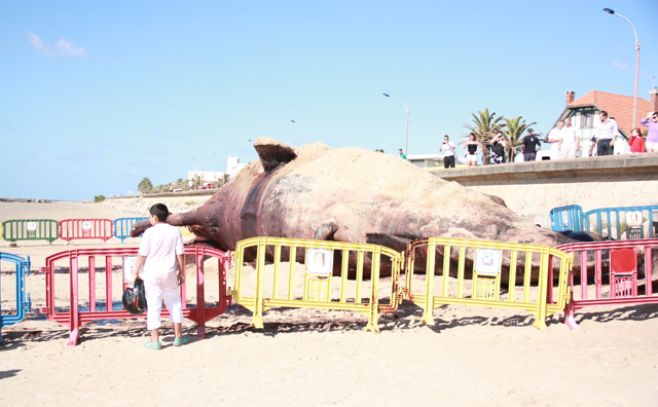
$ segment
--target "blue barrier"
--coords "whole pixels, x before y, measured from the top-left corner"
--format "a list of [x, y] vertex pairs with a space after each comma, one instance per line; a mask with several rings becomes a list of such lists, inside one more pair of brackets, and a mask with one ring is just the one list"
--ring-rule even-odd
[[135, 223], [147, 220], [149, 218], [143, 217], [126, 217], [124, 218], [118, 218], [113, 221], [114, 227], [114, 237], [121, 240], [121, 242], [130, 237], [130, 231]]
[[584, 216], [582, 207], [578, 205], [568, 205], [551, 209], [549, 215], [551, 223], [551, 229], [554, 231], [572, 231], [583, 232], [583, 218]]
[[625, 239], [632, 239], [655, 238], [658, 234], [658, 205], [647, 205], [643, 206], [634, 206], [624, 207], [602, 208], [591, 210], [584, 213], [584, 223], [585, 231], [594, 232], [604, 238], [614, 239], [618, 240]]
[[[30, 260], [29, 256], [25, 259], [14, 254], [4, 253], [0, 252], [0, 262], [4, 260], [15, 264], [15, 281], [16, 283], [15, 314], [6, 314], [2, 309], [2, 302], [0, 298], [0, 341], [2, 340], [1, 333], [2, 326], [7, 326], [18, 323], [24, 320], [27, 312], [31, 309], [31, 303], [29, 295], [26, 296], [25, 289], [25, 277], [30, 271]], [[0, 269], [0, 297], [1, 295], [2, 276]]]

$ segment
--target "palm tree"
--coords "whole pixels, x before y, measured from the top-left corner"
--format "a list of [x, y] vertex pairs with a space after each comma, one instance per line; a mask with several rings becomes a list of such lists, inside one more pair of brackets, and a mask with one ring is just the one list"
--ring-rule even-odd
[[152, 183], [148, 177], [144, 177], [140, 182], [138, 185], [138, 190], [142, 193], [148, 193], [152, 191], [153, 187]]
[[510, 119], [505, 118], [504, 129], [503, 133], [506, 139], [506, 150], [508, 154], [508, 162], [513, 162], [515, 156], [519, 152], [522, 138], [527, 129], [536, 124], [536, 122], [526, 123], [522, 116], [518, 116]]
[[481, 145], [483, 150], [483, 164], [486, 165], [489, 163], [489, 149], [493, 136], [502, 130], [503, 125], [501, 123], [503, 117], [499, 116], [497, 117], [495, 112], [489, 112], [488, 107], [483, 111], [479, 111], [477, 114], [472, 112], [473, 124], [465, 126], [470, 132], [474, 134]]

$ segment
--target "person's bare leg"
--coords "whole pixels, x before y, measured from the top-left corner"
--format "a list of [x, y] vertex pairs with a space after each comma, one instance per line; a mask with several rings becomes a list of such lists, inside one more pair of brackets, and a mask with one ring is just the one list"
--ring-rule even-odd
[[174, 328], [175, 338], [181, 338], [182, 334], [181, 335], [182, 329], [182, 323], [174, 323]]
[[158, 343], [159, 341], [159, 331], [158, 329], [155, 329], [151, 330], [151, 342], [154, 343]]

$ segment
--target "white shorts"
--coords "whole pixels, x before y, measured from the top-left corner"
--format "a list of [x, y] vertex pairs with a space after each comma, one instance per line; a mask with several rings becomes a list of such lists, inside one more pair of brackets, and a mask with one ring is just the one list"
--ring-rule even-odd
[[566, 159], [576, 158], [577, 153], [576, 146], [571, 144], [565, 145], [564, 143], [561, 147], [560, 154], [561, 158]]
[[466, 163], [473, 162], [471, 163], [476, 164], [477, 162], [477, 155], [473, 154], [474, 155], [468, 154], [466, 156]]
[[183, 318], [182, 311], [182, 306], [179, 288], [172, 290], [161, 290], [158, 286], [150, 284], [145, 285], [147, 305], [147, 329], [150, 330], [157, 329], [162, 325], [161, 318], [162, 303], [164, 302], [169, 313], [173, 323], [182, 323]]
[[658, 152], [658, 142], [654, 142], [646, 141], [645, 143], [645, 147], [647, 151], [652, 150], [650, 151], [657, 152]]

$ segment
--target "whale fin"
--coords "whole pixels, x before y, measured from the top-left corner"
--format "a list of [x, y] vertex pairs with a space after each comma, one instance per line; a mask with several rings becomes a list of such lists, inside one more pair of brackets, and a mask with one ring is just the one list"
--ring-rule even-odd
[[293, 148], [284, 143], [272, 139], [264, 138], [258, 138], [254, 144], [254, 148], [256, 149], [265, 172], [269, 172], [280, 165], [287, 163], [295, 159], [297, 156]]

